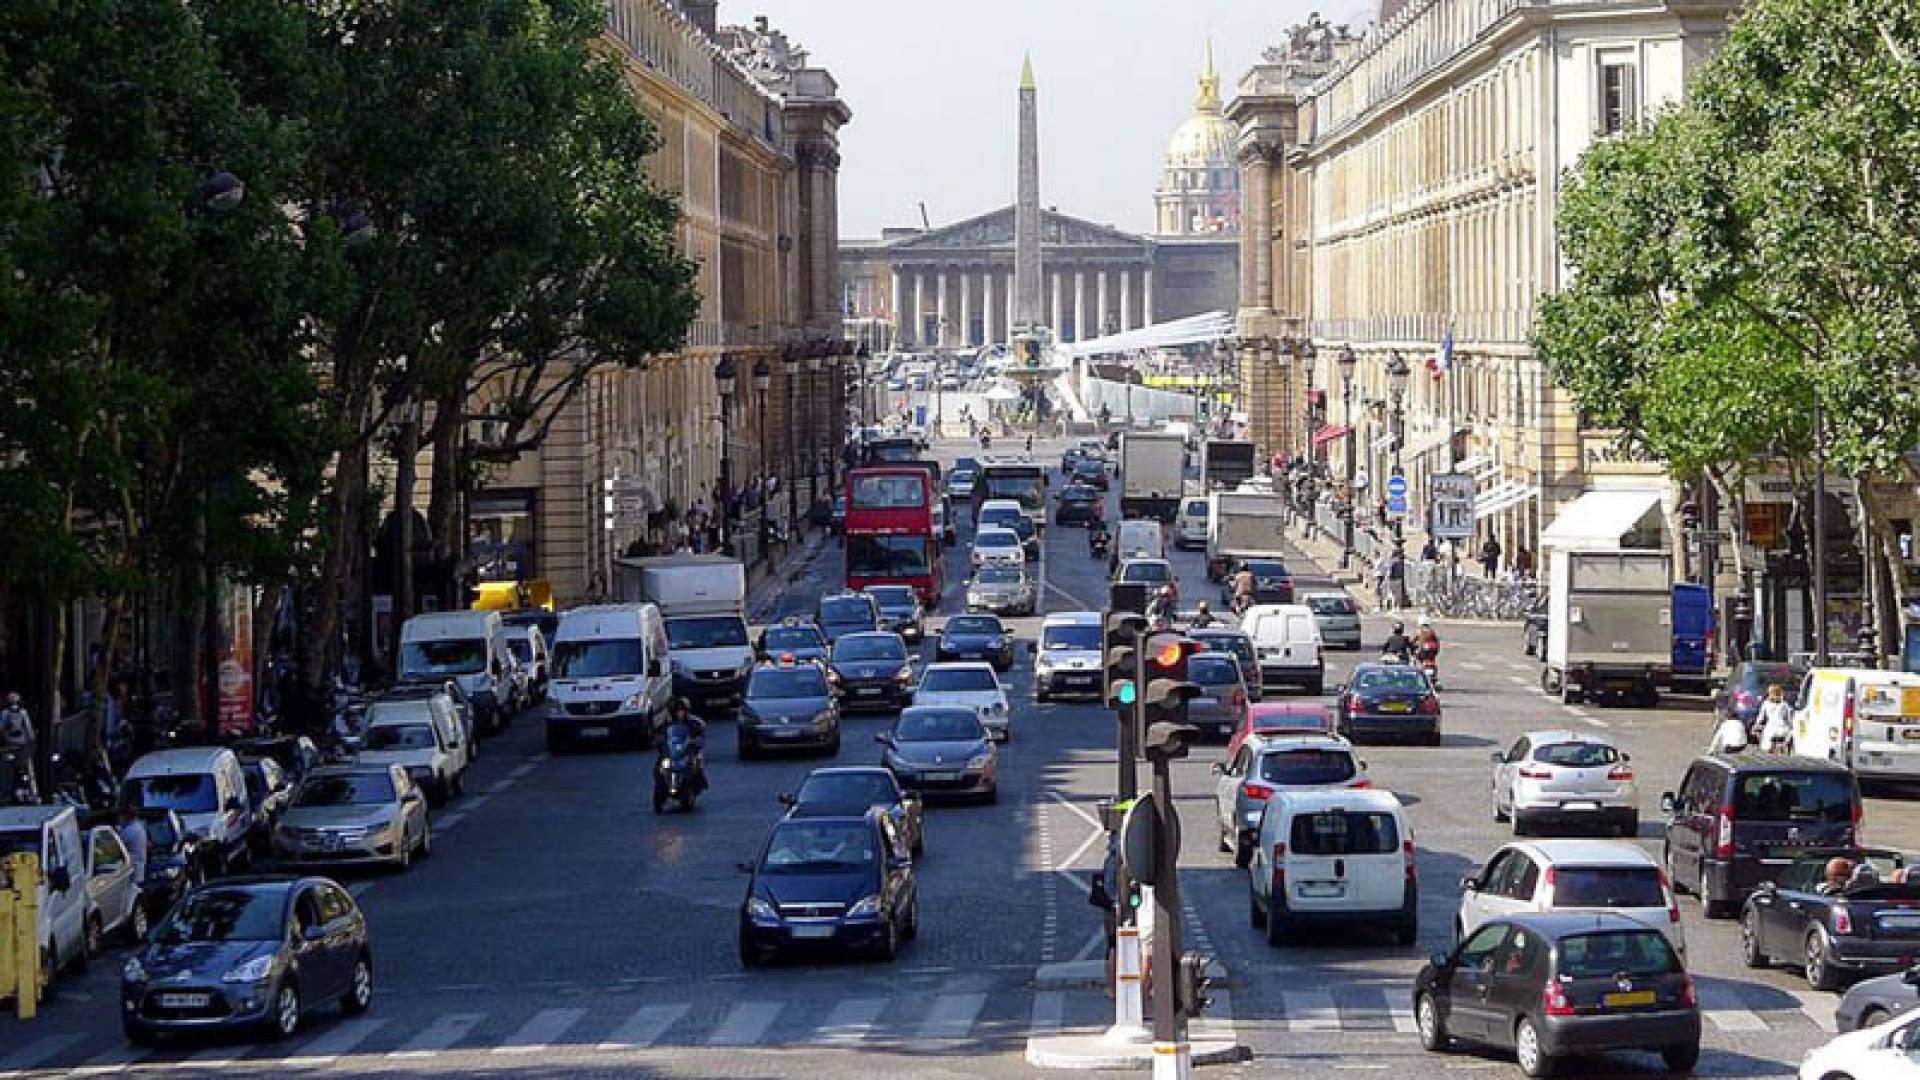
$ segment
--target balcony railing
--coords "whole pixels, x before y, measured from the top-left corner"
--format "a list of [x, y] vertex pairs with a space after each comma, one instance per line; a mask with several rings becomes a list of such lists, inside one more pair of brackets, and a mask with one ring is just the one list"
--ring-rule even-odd
[[610, 0], [609, 32], [626, 46], [636, 61], [692, 94], [728, 119], [741, 133], [779, 150], [785, 138], [777, 100], [742, 70], [727, 55], [664, 0]]

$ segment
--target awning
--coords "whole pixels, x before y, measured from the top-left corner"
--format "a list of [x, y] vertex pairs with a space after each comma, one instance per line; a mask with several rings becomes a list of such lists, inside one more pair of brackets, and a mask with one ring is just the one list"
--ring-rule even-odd
[[1353, 430], [1351, 426], [1326, 424], [1320, 427], [1312, 434], [1312, 444], [1316, 448], [1330, 442], [1350, 435]]
[[1475, 519], [1479, 520], [1512, 507], [1538, 495], [1538, 489], [1521, 483], [1505, 482], [1495, 487], [1492, 491], [1476, 496], [1474, 507]]
[[1454, 463], [1452, 471], [1456, 473], [1470, 473], [1482, 467], [1491, 463], [1488, 457], [1478, 454], [1472, 454]]
[[[1658, 518], [1663, 495], [1661, 491], [1652, 489], [1589, 490], [1559, 513], [1541, 533], [1541, 547], [1574, 548], [1591, 550], [1616, 551], [1624, 547], [1623, 541], [1630, 533], [1648, 525], [1657, 530], [1661, 527]], [[1650, 515], [1656, 520], [1647, 522]]]
[[1370, 445], [1373, 452], [1381, 453], [1391, 449], [1395, 437], [1390, 433], [1385, 433], [1375, 438]]
[[1451, 432], [1444, 430], [1440, 430], [1428, 434], [1427, 436], [1409, 441], [1404, 451], [1404, 455], [1409, 458], [1416, 458], [1433, 451], [1447, 444], [1451, 437]]

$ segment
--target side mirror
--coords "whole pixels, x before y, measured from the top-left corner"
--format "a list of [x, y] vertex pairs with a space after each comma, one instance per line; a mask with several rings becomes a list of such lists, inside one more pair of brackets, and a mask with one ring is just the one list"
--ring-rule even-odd
[[1224, 775], [1225, 771], [1225, 765], [1216, 761], [1209, 766], [1210, 773], [1215, 776]]
[[1497, 751], [1490, 752], [1490, 760], [1495, 765], [1505, 764], [1505, 756], [1503, 752]]
[[1460, 880], [1460, 887], [1463, 892], [1474, 892], [1479, 890], [1480, 884], [1475, 874], [1466, 874]]
[[317, 941], [323, 939], [326, 935], [325, 925], [310, 925], [302, 928], [300, 935], [305, 941]]
[[777, 796], [778, 803], [786, 807], [791, 808], [797, 804], [797, 799], [792, 793], [783, 793]]
[[1675, 813], [1677, 809], [1677, 801], [1674, 793], [1670, 791], [1662, 794], [1660, 800], [1660, 807], [1663, 814], [1671, 815]]
[[1903, 974], [1902, 978], [1904, 983], [1911, 986], [1920, 986], [1920, 965], [1916, 965], [1907, 969]]

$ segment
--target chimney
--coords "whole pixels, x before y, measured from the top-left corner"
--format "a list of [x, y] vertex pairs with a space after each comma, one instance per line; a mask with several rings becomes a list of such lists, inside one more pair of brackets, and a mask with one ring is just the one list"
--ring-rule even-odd
[[709, 38], [713, 38], [717, 32], [717, 12], [718, 0], [679, 0], [679, 6], [687, 19]]

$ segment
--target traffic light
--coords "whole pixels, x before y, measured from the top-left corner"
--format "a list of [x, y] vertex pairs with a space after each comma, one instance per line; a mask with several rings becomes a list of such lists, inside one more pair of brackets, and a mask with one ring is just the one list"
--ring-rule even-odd
[[1186, 952], [1180, 958], [1176, 980], [1174, 984], [1176, 1009], [1183, 1015], [1190, 1019], [1200, 1016], [1213, 1000], [1210, 993], [1211, 981], [1206, 972], [1211, 958], [1195, 952]]
[[1133, 711], [1142, 697], [1135, 680], [1136, 658], [1134, 644], [1136, 637], [1147, 626], [1144, 617], [1129, 611], [1109, 610], [1103, 618], [1103, 670], [1107, 704], [1110, 709]]
[[1148, 605], [1147, 583], [1143, 582], [1114, 582], [1109, 585], [1109, 611], [1115, 613], [1126, 612], [1144, 616]]
[[1156, 723], [1185, 725], [1188, 699], [1200, 695], [1200, 689], [1188, 681], [1188, 657], [1205, 648], [1201, 643], [1176, 633], [1160, 632], [1149, 635], [1142, 645], [1145, 655], [1145, 684], [1139, 718], [1139, 745], [1146, 746], [1146, 732]]

